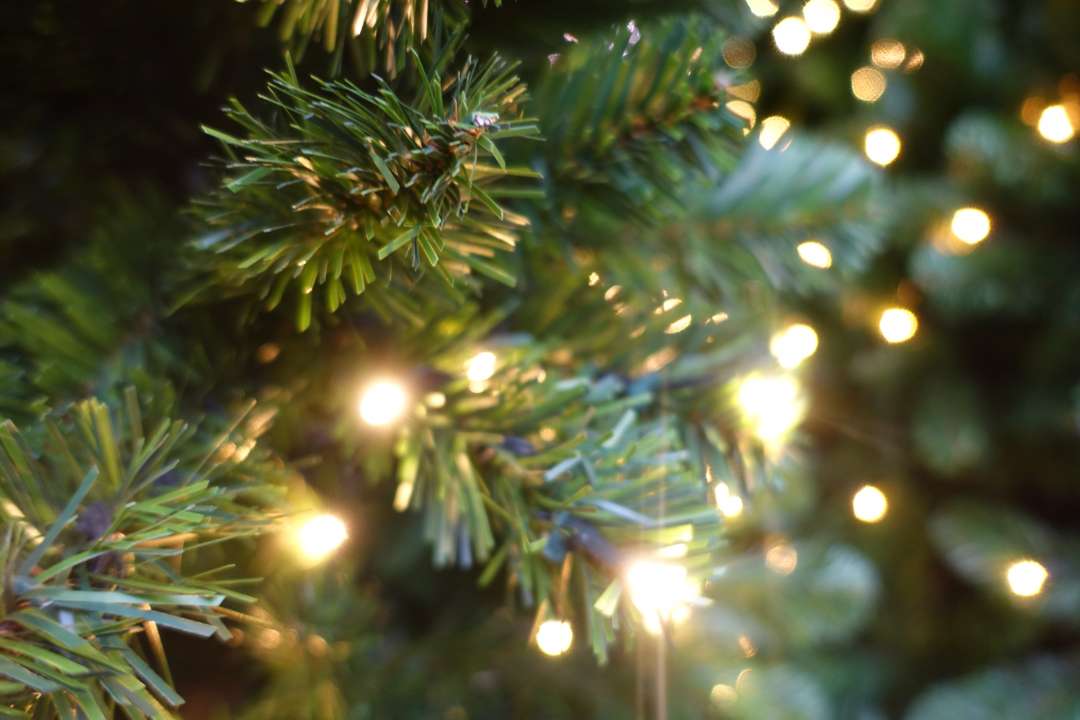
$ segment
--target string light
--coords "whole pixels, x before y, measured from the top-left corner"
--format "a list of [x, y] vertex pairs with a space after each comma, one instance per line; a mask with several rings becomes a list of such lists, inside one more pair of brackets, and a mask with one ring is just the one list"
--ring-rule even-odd
[[886, 496], [877, 486], [867, 484], [861, 487], [852, 497], [852, 510], [855, 518], [864, 523], [877, 523], [884, 518], [888, 510], [888, 501]]
[[495, 374], [497, 360], [496, 356], [493, 352], [487, 351], [483, 351], [478, 353], [468, 360], [466, 367], [466, 376], [471, 383], [481, 383], [491, 378]]
[[871, 46], [871, 60], [875, 66], [887, 69], [896, 69], [902, 65], [907, 54], [906, 48], [900, 41], [893, 39], [882, 39], [874, 42]]
[[823, 35], [830, 33], [836, 28], [840, 20], [841, 12], [839, 5], [833, 0], [807, 0], [803, 7], [803, 16], [807, 25], [813, 33]]
[[976, 245], [987, 238], [991, 230], [991, 221], [987, 213], [981, 209], [974, 207], [965, 207], [957, 210], [953, 214], [950, 226], [953, 235], [962, 242], [968, 245]]
[[849, 10], [859, 13], [867, 13], [873, 10], [877, 4], [877, 0], [843, 0], [844, 4]]
[[773, 335], [770, 342], [770, 352], [781, 366], [786, 369], [793, 369], [815, 353], [818, 346], [818, 336], [813, 327], [803, 323], [794, 323]]
[[770, 445], [778, 444], [801, 421], [805, 411], [805, 404], [798, 381], [791, 375], [762, 375], [754, 374], [742, 380], [737, 391], [737, 400], [745, 418], [749, 423], [755, 435], [763, 442]]
[[669, 621], [680, 622], [688, 617], [689, 606], [700, 594], [697, 584], [688, 578], [687, 568], [677, 564], [640, 560], [631, 565], [625, 575], [626, 584], [631, 600], [642, 616], [646, 628], [649, 632], [658, 633], [663, 623]]
[[882, 312], [878, 323], [880, 334], [889, 344], [896, 344], [908, 341], [916, 334], [918, 327], [918, 320], [916, 315], [908, 309], [899, 307], [890, 307]]
[[812, 33], [806, 22], [801, 17], [790, 16], [778, 22], [772, 29], [772, 34], [775, 45], [781, 53], [792, 56], [801, 55], [808, 47], [811, 41]]
[[374, 427], [386, 426], [395, 422], [401, 418], [405, 411], [408, 398], [408, 394], [401, 383], [392, 379], [380, 379], [372, 382], [364, 388], [361, 394], [359, 405], [359, 413], [362, 420], [367, 424]]
[[779, 5], [772, 0], [747, 0], [747, 4], [752, 14], [758, 17], [770, 17], [776, 14], [779, 10]]
[[727, 40], [722, 47], [721, 51], [725, 62], [731, 67], [735, 69], [744, 69], [750, 67], [753, 63], [756, 57], [756, 49], [754, 43], [748, 39], [740, 36], [736, 36]]
[[304, 562], [311, 565], [318, 564], [334, 553], [348, 538], [347, 528], [342, 520], [335, 515], [326, 513], [314, 516], [303, 523], [296, 531], [296, 548]]
[[1052, 143], [1059, 144], [1067, 142], [1075, 136], [1075, 128], [1066, 108], [1060, 104], [1047, 106], [1040, 114], [1037, 125], [1038, 132], [1043, 138]]
[[732, 493], [726, 483], [721, 482], [716, 485], [714, 491], [714, 495], [717, 507], [726, 518], [733, 519], [741, 515], [744, 508], [744, 504], [742, 499], [739, 495]]
[[536, 643], [541, 652], [550, 657], [555, 657], [565, 654], [570, 648], [573, 641], [573, 630], [571, 624], [566, 621], [549, 619], [544, 621], [537, 630]]
[[872, 103], [880, 99], [887, 89], [887, 81], [885, 75], [874, 67], [864, 66], [854, 71], [851, 76], [851, 87], [854, 97], [863, 102]]
[[1011, 563], [1006, 570], [1006, 578], [1010, 591], [1018, 597], [1033, 597], [1039, 595], [1043, 590], [1044, 585], [1049, 577], [1049, 573], [1043, 565], [1034, 559], [1022, 559]]
[[764, 118], [761, 123], [761, 127], [758, 138], [760, 144], [764, 149], [769, 150], [773, 148], [789, 128], [791, 123], [787, 118], [777, 115]]
[[875, 126], [867, 131], [864, 142], [864, 152], [871, 161], [883, 167], [893, 163], [901, 152], [901, 140], [894, 130], [886, 126]]
[[827, 269], [831, 267], [832, 263], [832, 254], [828, 247], [819, 241], [811, 240], [800, 243], [796, 249], [801, 260], [808, 265], [821, 269]]
[[670, 325], [665, 330], [665, 334], [677, 334], [687, 329], [692, 323], [692, 314], [688, 314], [668, 324]]
[[785, 542], [776, 542], [766, 551], [765, 558], [766, 565], [775, 572], [782, 575], [789, 575], [796, 569], [798, 560], [798, 554], [795, 548], [791, 545]]

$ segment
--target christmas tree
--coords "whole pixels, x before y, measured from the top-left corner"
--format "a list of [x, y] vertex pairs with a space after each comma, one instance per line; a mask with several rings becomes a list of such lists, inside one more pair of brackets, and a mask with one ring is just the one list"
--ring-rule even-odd
[[1080, 342], [1080, 248], [1071, 242], [1079, 164], [1072, 134], [1080, 120], [1079, 11], [1066, 3], [714, 0], [547, 3], [447, 0], [207, 0], [159, 7], [119, 0], [84, 7], [46, 1], [5, 12], [9, 74], [0, 216], [0, 505], [4, 603], [0, 623], [0, 716], [38, 718], [885, 718], [1076, 718], [1080, 577], [1073, 483], [1080, 398], [1074, 349]]

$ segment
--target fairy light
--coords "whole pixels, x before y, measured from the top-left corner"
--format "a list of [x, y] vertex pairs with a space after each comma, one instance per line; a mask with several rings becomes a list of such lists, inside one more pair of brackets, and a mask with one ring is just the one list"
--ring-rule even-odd
[[796, 249], [797, 253], [802, 261], [808, 265], [821, 269], [827, 269], [831, 267], [832, 263], [832, 254], [828, 247], [819, 241], [809, 240], [799, 244]]
[[983, 241], [989, 236], [992, 226], [990, 218], [986, 212], [979, 208], [973, 207], [963, 207], [955, 211], [951, 220], [950, 227], [953, 235], [962, 242], [968, 245], [975, 245]]
[[376, 380], [367, 385], [361, 393], [359, 405], [359, 413], [362, 420], [367, 424], [374, 427], [380, 427], [389, 425], [400, 419], [405, 412], [408, 396], [405, 388], [399, 381], [387, 378]]
[[774, 43], [779, 51], [785, 55], [794, 56], [801, 55], [809, 46], [812, 35], [810, 28], [802, 17], [790, 16], [781, 20], [773, 27], [772, 32]]
[[726, 483], [721, 482], [717, 484], [714, 490], [714, 495], [717, 507], [724, 516], [729, 519], [733, 519], [738, 517], [743, 513], [744, 505], [742, 498], [738, 494], [732, 493]]
[[747, 127], [743, 129], [743, 135], [748, 134], [751, 128], [755, 127], [756, 121], [756, 111], [754, 107], [750, 102], [743, 100], [733, 100], [726, 103], [725, 108], [734, 115], [746, 121]]
[[689, 328], [692, 322], [692, 314], [688, 314], [668, 324], [670, 325], [665, 330], [665, 334], [676, 334], [682, 332], [688, 328]]
[[805, 404], [799, 384], [792, 375], [763, 375], [755, 374], [743, 379], [738, 386], [737, 401], [747, 422], [756, 436], [763, 442], [770, 445], [778, 443], [801, 421], [805, 411]]
[[296, 549], [305, 563], [313, 565], [322, 562], [335, 552], [348, 538], [348, 533], [345, 523], [338, 517], [332, 514], [325, 513], [314, 516], [302, 523], [296, 531]]
[[770, 17], [776, 14], [779, 10], [779, 5], [772, 0], [747, 0], [747, 4], [752, 14], [758, 17]]
[[1075, 136], [1075, 128], [1065, 106], [1060, 104], [1054, 104], [1043, 109], [1038, 118], [1037, 129], [1040, 135], [1049, 142], [1060, 144], [1067, 142]]
[[725, 63], [734, 69], [746, 69], [752, 65], [756, 57], [756, 49], [754, 43], [748, 39], [740, 36], [736, 36], [727, 40], [722, 47], [721, 51]]
[[798, 554], [795, 547], [785, 542], [777, 542], [767, 549], [765, 556], [765, 562], [769, 569], [781, 575], [789, 575], [796, 569], [798, 561]]
[[663, 623], [684, 621], [689, 616], [689, 606], [700, 594], [698, 585], [688, 577], [686, 568], [678, 564], [639, 559], [626, 570], [625, 579], [631, 601], [641, 614], [646, 630], [657, 635]]
[[778, 115], [774, 115], [765, 118], [761, 122], [761, 127], [758, 138], [760, 144], [764, 149], [769, 150], [773, 148], [776, 144], [788, 130], [791, 124], [787, 118]]
[[888, 343], [893, 344], [903, 343], [913, 338], [918, 329], [918, 318], [913, 312], [905, 308], [897, 307], [890, 307], [883, 311], [879, 319], [878, 327], [881, 335]]
[[483, 351], [478, 353], [469, 359], [466, 364], [466, 376], [471, 383], [481, 383], [491, 378], [494, 374], [496, 369], [497, 357], [493, 352], [487, 351]]
[[900, 138], [894, 130], [886, 126], [875, 126], [867, 131], [864, 141], [864, 151], [868, 159], [882, 167], [890, 165], [900, 155], [902, 144]]
[[808, 27], [815, 34], [823, 35], [831, 33], [837, 26], [841, 17], [841, 9], [835, 0], [807, 0], [803, 7], [803, 16]]
[[853, 494], [851, 503], [853, 514], [859, 521], [870, 524], [880, 522], [885, 516], [888, 510], [888, 498], [877, 486], [866, 484]]
[[1011, 592], [1018, 597], [1033, 597], [1042, 593], [1045, 584], [1049, 577], [1049, 572], [1041, 563], [1033, 559], [1028, 558], [1011, 562], [1006, 571], [1006, 580]]
[[541, 652], [550, 657], [555, 657], [565, 654], [571, 647], [573, 640], [573, 630], [571, 625], [568, 621], [548, 619], [544, 621], [537, 630], [536, 637], [536, 643]]
[[896, 69], [902, 65], [907, 55], [907, 51], [904, 45], [900, 41], [889, 38], [875, 41], [871, 46], [871, 60], [874, 65], [886, 69]]
[[874, 103], [883, 96], [887, 88], [887, 81], [885, 75], [878, 69], [868, 66], [864, 66], [854, 71], [850, 78], [852, 92], [855, 98], [863, 102]]
[[818, 336], [814, 328], [804, 323], [794, 323], [773, 335], [770, 342], [770, 352], [781, 366], [786, 369], [793, 369], [815, 353], [818, 346]]
[[868, 13], [875, 9], [878, 0], [843, 0], [845, 6], [850, 10], [857, 13]]

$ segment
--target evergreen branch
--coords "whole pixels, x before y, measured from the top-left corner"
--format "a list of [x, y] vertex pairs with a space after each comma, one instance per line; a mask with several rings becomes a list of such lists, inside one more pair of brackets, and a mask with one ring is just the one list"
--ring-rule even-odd
[[437, 70], [429, 77], [419, 65], [420, 84], [412, 99], [401, 99], [388, 84], [376, 78], [378, 89], [373, 95], [346, 81], [319, 82], [317, 91], [302, 88], [293, 70], [273, 75], [264, 101], [278, 112], [277, 122], [264, 123], [235, 100], [226, 113], [247, 131], [243, 139], [208, 128], [230, 155], [221, 189], [199, 202], [196, 208], [211, 230], [194, 243], [213, 284], [257, 295], [269, 310], [277, 306], [290, 286], [297, 292], [297, 325], [304, 330], [311, 322], [313, 290], [321, 288], [326, 308], [333, 313], [349, 294], [369, 293], [380, 275], [392, 277], [394, 267], [419, 275], [427, 265], [447, 285], [474, 272], [513, 284], [513, 276], [494, 259], [498, 252], [512, 249], [525, 219], [502, 208], [495, 199], [508, 190], [507, 179], [535, 177], [532, 171], [507, 166], [495, 142], [510, 137], [536, 137], [536, 125], [517, 118], [516, 109], [525, 91], [509, 65], [497, 57], [483, 64], [471, 59], [445, 80]]

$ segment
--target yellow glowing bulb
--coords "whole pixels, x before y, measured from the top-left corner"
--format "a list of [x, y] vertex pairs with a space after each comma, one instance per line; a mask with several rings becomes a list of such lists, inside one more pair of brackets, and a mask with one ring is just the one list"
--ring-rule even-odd
[[892, 163], [901, 153], [901, 140], [895, 131], [885, 126], [877, 126], [870, 129], [865, 135], [864, 150], [867, 157], [874, 163], [884, 167]]
[[882, 520], [888, 511], [888, 501], [886, 496], [878, 487], [871, 485], [863, 485], [852, 497], [852, 511], [857, 520], [867, 523], [876, 523]]
[[730, 494], [720, 500], [718, 504], [722, 514], [729, 519], [733, 519], [738, 517], [742, 514], [744, 507], [744, 503], [739, 495]]
[[866, 13], [872, 11], [877, 4], [877, 0], [843, 0], [845, 6], [851, 11], [861, 13]]
[[359, 413], [361, 418], [366, 424], [377, 427], [392, 424], [401, 418], [405, 411], [408, 398], [406, 390], [400, 382], [390, 379], [380, 379], [372, 382], [362, 391], [359, 406]]
[[803, 262], [813, 267], [821, 269], [828, 269], [832, 264], [832, 257], [831, 252], [827, 246], [820, 242], [811, 240], [800, 243], [796, 249], [799, 256]]
[[1073, 138], [1075, 134], [1075, 128], [1066, 108], [1060, 104], [1047, 106], [1040, 114], [1037, 125], [1038, 132], [1044, 139], [1057, 144], [1065, 143]]
[[686, 568], [677, 564], [643, 560], [638, 560], [631, 565], [625, 575], [626, 586], [631, 600], [640, 613], [647, 631], [657, 634], [665, 621], [682, 622], [689, 616], [689, 606], [700, 594], [698, 584], [689, 578]]
[[801, 55], [809, 46], [812, 35], [810, 28], [801, 17], [791, 16], [780, 20], [772, 29], [772, 34], [775, 45], [781, 53], [792, 56]]
[[767, 150], [775, 146], [776, 144], [787, 131], [790, 126], [790, 122], [786, 117], [775, 115], [765, 118], [761, 123], [761, 127], [758, 138], [761, 146]]
[[803, 16], [807, 25], [814, 34], [829, 34], [837, 27], [841, 17], [841, 11], [839, 5], [833, 0], [807, 0], [803, 7]]
[[469, 381], [473, 383], [479, 383], [488, 380], [495, 374], [497, 359], [495, 354], [489, 351], [484, 351], [478, 353], [468, 360], [466, 367], [466, 375]]
[[991, 221], [987, 213], [976, 207], [965, 207], [954, 211], [951, 222], [951, 229], [954, 236], [965, 244], [976, 245], [987, 238], [991, 230]]
[[751, 375], [741, 381], [737, 394], [737, 401], [746, 419], [757, 437], [767, 444], [775, 444], [782, 440], [802, 419], [805, 409], [805, 403], [798, 383], [794, 377], [786, 375], [765, 376], [761, 375]]
[[536, 643], [541, 652], [548, 656], [555, 657], [562, 655], [570, 649], [573, 639], [573, 630], [570, 622], [558, 620], [545, 620], [538, 629], [536, 636]]
[[1049, 577], [1049, 573], [1045, 567], [1037, 561], [1032, 559], [1022, 559], [1010, 564], [1006, 572], [1006, 579], [1011, 592], [1020, 597], [1032, 597], [1040, 594], [1043, 590], [1044, 585]]
[[772, 0], [747, 0], [747, 4], [752, 13], [758, 17], [770, 17], [776, 14], [779, 9], [779, 5]]
[[853, 95], [860, 101], [872, 103], [880, 99], [887, 89], [887, 81], [884, 74], [878, 69], [868, 66], [864, 66], [854, 71], [851, 76], [851, 87]]
[[818, 346], [818, 337], [816, 332], [811, 326], [801, 323], [795, 323], [774, 334], [770, 342], [770, 352], [782, 367], [786, 369], [793, 369], [815, 353]]
[[320, 514], [305, 521], [298, 529], [296, 535], [296, 546], [303, 560], [308, 563], [315, 564], [324, 560], [336, 551], [348, 538], [347, 528], [341, 519], [331, 514]]
[[918, 327], [918, 320], [916, 315], [906, 308], [892, 307], [883, 311], [879, 320], [879, 330], [883, 338], [890, 344], [902, 343], [908, 341], [916, 334]]

